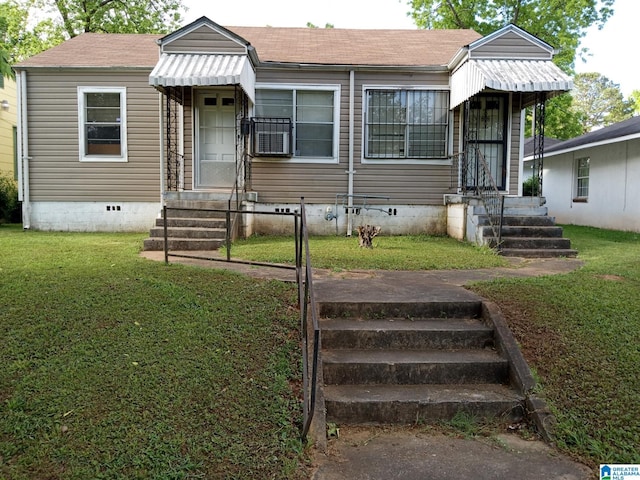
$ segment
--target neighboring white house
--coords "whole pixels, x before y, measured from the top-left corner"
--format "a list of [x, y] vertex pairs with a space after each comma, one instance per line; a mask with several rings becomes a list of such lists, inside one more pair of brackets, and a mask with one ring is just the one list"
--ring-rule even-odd
[[[640, 143], [640, 117], [633, 118], [545, 148], [543, 164], [543, 192], [550, 215], [555, 216], [558, 223], [580, 225], [628, 231], [640, 232]], [[529, 162], [525, 161], [524, 170], [526, 170]]]

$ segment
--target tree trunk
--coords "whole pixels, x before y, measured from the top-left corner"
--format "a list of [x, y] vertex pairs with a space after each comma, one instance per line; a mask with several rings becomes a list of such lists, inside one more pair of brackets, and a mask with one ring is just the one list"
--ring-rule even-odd
[[357, 227], [358, 234], [359, 238], [359, 243], [360, 247], [373, 248], [372, 239], [380, 232], [381, 228], [380, 226], [374, 226], [368, 225], [364, 226], [362, 225]]

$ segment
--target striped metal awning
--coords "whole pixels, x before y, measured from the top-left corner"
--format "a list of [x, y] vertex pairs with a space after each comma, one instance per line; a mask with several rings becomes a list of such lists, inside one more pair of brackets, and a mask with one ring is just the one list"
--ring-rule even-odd
[[253, 103], [255, 97], [255, 73], [249, 59], [246, 55], [187, 54], [171, 54], [163, 53], [149, 77], [149, 84], [156, 87], [199, 86], [240, 85]]
[[571, 78], [566, 74], [550, 60], [469, 60], [453, 73], [451, 80], [451, 95], [450, 106], [453, 108], [486, 88], [499, 91], [514, 92], [546, 92], [557, 94], [571, 90], [573, 84]]

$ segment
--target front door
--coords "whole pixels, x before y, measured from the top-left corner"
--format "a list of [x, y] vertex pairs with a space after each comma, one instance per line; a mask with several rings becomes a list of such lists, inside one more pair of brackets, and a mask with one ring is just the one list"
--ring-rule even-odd
[[212, 91], [198, 92], [196, 103], [196, 135], [195, 142], [196, 146], [194, 172], [194, 188], [199, 189], [225, 189], [234, 187], [236, 170], [236, 152], [235, 103], [235, 96], [233, 90], [228, 91]]
[[507, 97], [499, 94], [485, 94], [475, 96], [466, 102], [465, 134], [466, 170], [463, 174], [466, 179], [465, 185], [466, 189], [485, 188], [491, 184], [482, 168], [482, 160], [478, 157], [482, 155], [499, 190], [505, 190], [507, 171]]

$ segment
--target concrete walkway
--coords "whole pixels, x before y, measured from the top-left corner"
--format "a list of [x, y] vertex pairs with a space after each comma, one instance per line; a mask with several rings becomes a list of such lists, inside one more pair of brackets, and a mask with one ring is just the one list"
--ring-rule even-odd
[[[444, 479], [471, 480], [537, 480], [542, 479], [587, 480], [598, 477], [590, 469], [563, 456], [541, 441], [525, 440], [514, 434], [505, 434], [494, 440], [475, 440], [454, 438], [416, 428], [370, 427], [341, 427], [339, 438], [330, 440], [325, 451], [314, 451], [312, 480], [389, 480], [393, 479], [412, 480]], [[314, 270], [314, 283], [318, 300], [373, 302], [451, 299], [467, 299], [474, 294], [462, 287], [472, 282], [502, 278], [526, 277], [568, 273], [580, 267], [583, 262], [570, 258], [528, 259], [510, 258], [511, 267], [473, 270], [413, 271], [361, 271], [333, 272], [326, 270]], [[170, 257], [169, 262], [230, 270], [256, 278], [295, 282], [295, 271], [285, 269], [189, 258]], [[163, 252], [142, 252], [142, 256], [154, 260], [164, 261]], [[182, 252], [203, 257], [211, 256], [212, 252]]]

